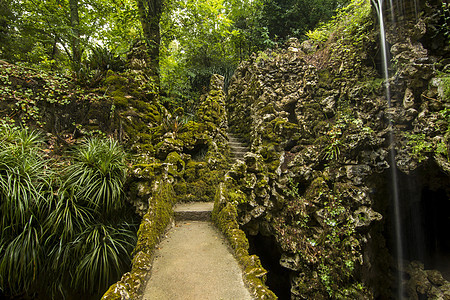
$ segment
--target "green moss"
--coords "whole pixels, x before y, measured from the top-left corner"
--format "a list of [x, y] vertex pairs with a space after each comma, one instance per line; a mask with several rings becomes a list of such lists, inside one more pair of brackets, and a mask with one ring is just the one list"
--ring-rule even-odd
[[132, 166], [132, 172], [134, 176], [138, 178], [153, 179], [158, 175], [162, 174], [162, 164], [160, 163], [150, 163], [148, 164], [136, 164]]
[[117, 87], [126, 86], [127, 86], [129, 82], [127, 78], [121, 76], [114, 73], [113, 71], [109, 70], [108, 71], [105, 81], [104, 80], [105, 85], [112, 85]]
[[190, 121], [184, 125], [180, 130], [177, 135], [177, 139], [181, 140], [183, 143], [185, 148], [191, 150], [198, 146], [203, 144], [206, 146], [210, 138], [207, 134], [208, 128], [206, 124]]
[[326, 182], [323, 177], [318, 177], [313, 180], [313, 181], [309, 186], [306, 191], [304, 197], [309, 201], [317, 201], [323, 193], [329, 190], [329, 189]]
[[184, 115], [184, 111], [183, 107], [178, 107], [178, 109], [177, 107], [173, 113], [174, 116], [182, 117]]
[[211, 122], [217, 126], [220, 122], [220, 121], [224, 119], [225, 115], [225, 110], [223, 105], [225, 97], [224, 93], [221, 91], [211, 91], [208, 96], [206, 100], [202, 103], [201, 107], [198, 112], [199, 119], [206, 123]]
[[247, 203], [248, 201], [246, 194], [239, 190], [235, 191], [230, 191], [228, 195], [229, 195], [229, 198], [230, 202], [237, 206], [237, 205]]
[[235, 198], [239, 192], [228, 192], [224, 184], [220, 184], [216, 191], [214, 208], [212, 215], [212, 220], [225, 236], [229, 242], [239, 263], [244, 271], [244, 282], [251, 291], [253, 295], [256, 299], [277, 299], [276, 295], [265, 286], [265, 276], [267, 272], [262, 266], [259, 258], [248, 254], [249, 244], [245, 234], [239, 227], [237, 220], [238, 215], [236, 207], [230, 201], [231, 198]]
[[184, 175], [185, 169], [185, 163], [177, 152], [170, 152], [165, 161], [169, 163], [168, 169], [168, 173], [173, 176], [176, 177], [181, 177]]
[[197, 173], [196, 172], [196, 168], [194, 164], [196, 163], [198, 163], [191, 160], [186, 164], [185, 176], [186, 180], [191, 181], [193, 181], [195, 178]]
[[261, 111], [262, 114], [272, 114], [276, 112], [272, 103], [267, 104], [269, 105], [264, 106], [262, 110]]
[[142, 114], [142, 116], [146, 122], [159, 123], [161, 122], [162, 118], [161, 114], [158, 108], [155, 104], [140, 100], [135, 100], [131, 101], [131, 103], [133, 107], [135, 107], [138, 112]]
[[119, 108], [123, 109], [128, 107], [129, 103], [128, 104], [128, 99], [124, 96], [126, 95], [121, 89], [117, 89], [119, 90], [116, 90], [111, 93], [111, 97], [113, 98], [113, 104], [118, 108]]
[[129, 104], [128, 103], [128, 99], [124, 97], [113, 97], [114, 101], [114, 105], [118, 108], [120, 109], [124, 109], [128, 108]]
[[123, 275], [121, 281], [112, 285], [103, 296], [102, 299], [106, 300], [113, 299], [122, 299], [122, 294], [127, 294], [130, 299], [138, 299], [141, 287], [145, 283], [151, 267], [152, 258], [154, 250], [161, 237], [173, 218], [173, 206], [174, 192], [171, 184], [166, 182], [161, 182], [157, 191], [149, 202], [149, 208], [147, 212], [144, 216], [138, 231], [138, 240], [134, 252], [133, 263], [131, 272]]
[[177, 198], [177, 202], [183, 201], [186, 194], [187, 194], [188, 190], [186, 182], [184, 180], [180, 180], [174, 184], [174, 190]]
[[329, 84], [332, 83], [333, 78], [332, 77], [330, 71], [327, 69], [322, 69], [318, 74], [318, 85], [321, 87], [328, 87]]

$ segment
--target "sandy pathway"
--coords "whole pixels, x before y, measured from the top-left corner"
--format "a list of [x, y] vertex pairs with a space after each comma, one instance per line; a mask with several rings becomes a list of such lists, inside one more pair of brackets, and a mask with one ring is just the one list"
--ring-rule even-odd
[[211, 223], [206, 221], [184, 221], [179, 223], [168, 232], [167, 236], [160, 244], [157, 250], [151, 276], [146, 287], [143, 300], [165, 299], [176, 300], [246, 300], [252, 298], [243, 283], [241, 270], [225, 242], [223, 237]]

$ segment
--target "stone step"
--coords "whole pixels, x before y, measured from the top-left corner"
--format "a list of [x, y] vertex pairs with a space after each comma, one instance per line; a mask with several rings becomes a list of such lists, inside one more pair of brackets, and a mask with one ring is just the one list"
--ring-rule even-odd
[[239, 159], [243, 160], [244, 156], [249, 150], [244, 143], [242, 143], [240, 139], [232, 134], [228, 133], [229, 144], [232, 156], [235, 160]]
[[248, 148], [246, 147], [230, 147], [233, 152], [244, 152], [242, 151], [247, 152], [248, 150]]
[[228, 140], [231, 141], [235, 141], [240, 142], [241, 140], [240, 138], [233, 135], [228, 134], [230, 135], [228, 135]]
[[176, 222], [183, 221], [209, 221], [211, 217], [211, 214], [214, 204], [213, 202], [193, 202], [189, 203], [180, 203], [175, 206], [174, 210], [175, 220]]
[[240, 155], [244, 156], [247, 152], [248, 151], [234, 151], [236, 152], [231, 152], [235, 155]]

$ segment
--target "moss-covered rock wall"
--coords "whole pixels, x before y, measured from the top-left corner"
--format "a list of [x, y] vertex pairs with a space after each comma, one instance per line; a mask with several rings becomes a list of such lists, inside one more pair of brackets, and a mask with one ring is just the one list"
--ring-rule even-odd
[[143, 216], [138, 233], [138, 240], [134, 252], [131, 271], [126, 273], [122, 276], [121, 280], [111, 286], [103, 296], [102, 299], [106, 300], [113, 299], [119, 300], [130, 299], [140, 299], [141, 293], [144, 288], [152, 267], [154, 250], [160, 239], [168, 227], [173, 221], [173, 207], [176, 198], [171, 184], [165, 181], [160, 181], [155, 184], [154, 192], [152, 196], [148, 198], [148, 206], [147, 213]]
[[[391, 297], [396, 289], [389, 277], [395, 277], [393, 238], [389, 233], [392, 223], [390, 210], [393, 196], [389, 189], [390, 168], [398, 168], [401, 179], [409, 178], [414, 171], [422, 177], [436, 176], [418, 183], [419, 187], [449, 192], [448, 179], [443, 173], [448, 171], [447, 138], [449, 97], [445, 95], [448, 67], [446, 58], [449, 53], [448, 41], [440, 40], [433, 44], [430, 37], [437, 34], [441, 21], [439, 3], [421, 4], [416, 16], [411, 1], [402, 8], [394, 7], [393, 12], [404, 11], [405, 15], [397, 15], [395, 23], [387, 20], [387, 35], [393, 62], [390, 66], [391, 107], [389, 107], [383, 82], [379, 51], [378, 22], [370, 1], [354, 0], [332, 22], [310, 33], [310, 40], [300, 43], [293, 38], [281, 49], [256, 54], [239, 66], [230, 84], [227, 104], [230, 128], [249, 141], [253, 153], [245, 155], [245, 161], [235, 164], [229, 174], [239, 192], [234, 195], [238, 223], [248, 235], [272, 237], [281, 251], [279, 263], [291, 277], [291, 299], [364, 299]], [[402, 193], [404, 211], [413, 201]], [[389, 150], [395, 149], [396, 165], [389, 160]], [[433, 171], [437, 166], [441, 173]], [[402, 186], [401, 192], [409, 188]]]

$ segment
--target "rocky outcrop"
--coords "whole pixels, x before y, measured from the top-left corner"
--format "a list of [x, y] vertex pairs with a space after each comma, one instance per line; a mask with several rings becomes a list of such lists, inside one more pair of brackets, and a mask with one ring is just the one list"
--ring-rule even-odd
[[167, 227], [172, 223], [174, 214], [173, 205], [178, 202], [203, 201], [213, 201], [217, 186], [223, 177], [224, 170], [228, 164], [226, 139], [227, 125], [224, 106], [225, 96], [223, 89], [223, 77], [215, 74], [211, 79], [211, 85], [210, 92], [202, 98], [198, 122], [192, 121], [183, 123], [180, 117], [184, 115], [181, 108], [171, 114], [166, 112], [165, 121], [155, 129], [151, 127], [145, 129], [153, 133], [149, 138], [151, 142], [146, 152], [143, 143], [138, 140], [134, 144], [139, 151], [131, 170], [128, 182], [129, 201], [133, 203], [137, 211], [142, 217], [140, 228], [138, 232], [138, 242], [134, 250], [133, 264], [131, 271], [123, 275], [120, 281], [111, 286], [102, 299], [139, 299], [142, 295], [142, 289], [145, 284], [152, 266], [154, 248]]
[[138, 240], [133, 253], [132, 266], [130, 272], [123, 274], [120, 280], [112, 285], [110, 287], [102, 297], [103, 300], [125, 300], [140, 299], [143, 290], [148, 279], [153, 262], [154, 254], [154, 250], [160, 239], [173, 220], [173, 213], [174, 198], [173, 189], [170, 183], [161, 181], [156, 184], [156, 188], [153, 196], [148, 200], [149, 206], [146, 213], [143, 217], [137, 234]]
[[410, 278], [407, 283], [407, 287], [406, 288], [408, 293], [409, 299], [416, 300], [425, 297], [428, 299], [450, 299], [450, 282], [444, 279], [444, 278], [440, 272], [436, 270], [425, 270], [423, 263], [415, 261], [408, 264], [406, 268], [406, 271]]
[[[430, 4], [423, 8], [424, 14], [412, 18], [405, 16], [389, 24], [388, 39], [393, 62], [390, 72], [391, 102], [389, 107], [378, 63], [376, 24], [370, 1], [353, 1], [347, 9], [330, 25], [311, 34], [312, 40], [300, 43], [292, 38], [283, 49], [256, 54], [239, 66], [230, 84], [227, 104], [230, 128], [247, 139], [253, 152], [244, 155], [244, 160], [234, 164], [228, 175], [239, 189], [234, 204], [237, 209], [239, 223], [248, 235], [274, 237], [281, 256], [279, 263], [291, 277], [291, 299], [363, 298], [390, 297], [390, 282], [381, 278], [380, 272], [384, 272], [384, 278], [393, 269], [389, 262], [394, 256], [391, 236], [386, 235], [392, 196], [388, 189], [390, 168], [398, 168], [404, 181], [413, 173], [423, 177], [434, 172], [433, 179], [422, 180], [418, 189], [427, 187], [449, 191], [442, 178], [446, 176], [433, 170], [437, 164], [442, 172], [448, 171], [448, 97], [445, 93], [447, 76], [440, 73], [446, 61], [436, 50], [427, 49], [426, 36], [435, 34], [439, 19], [434, 14], [439, 8]], [[401, 193], [402, 208], [408, 209], [408, 195]], [[395, 149], [396, 165], [389, 160], [389, 150]]]

